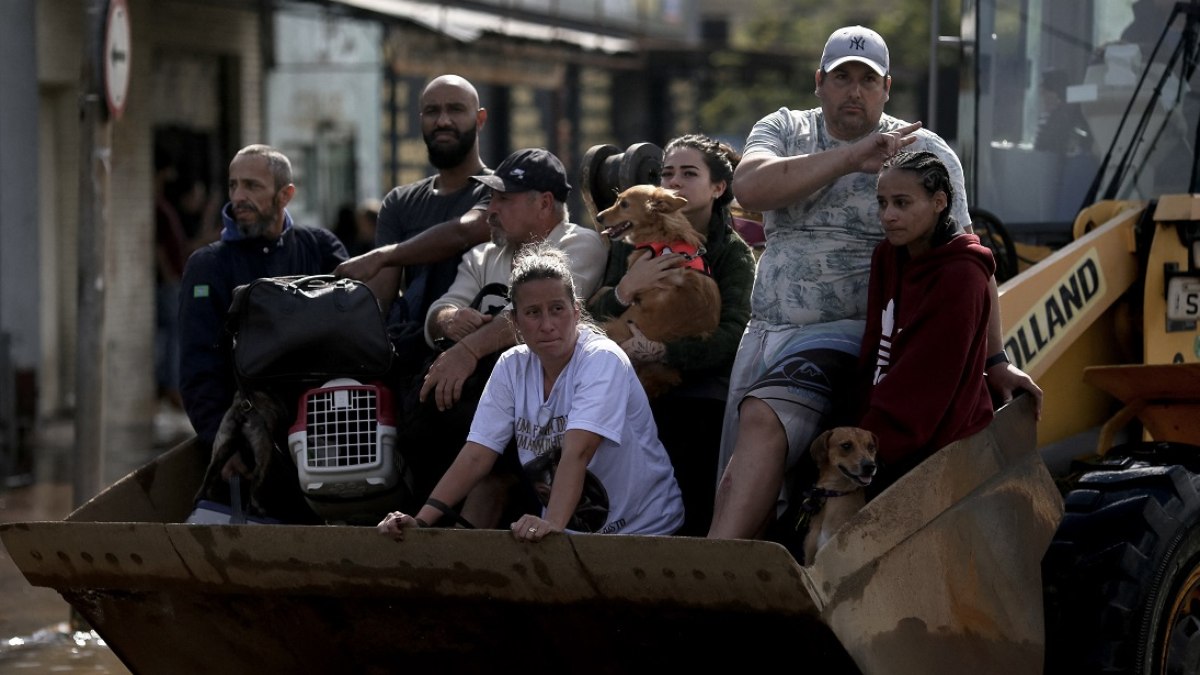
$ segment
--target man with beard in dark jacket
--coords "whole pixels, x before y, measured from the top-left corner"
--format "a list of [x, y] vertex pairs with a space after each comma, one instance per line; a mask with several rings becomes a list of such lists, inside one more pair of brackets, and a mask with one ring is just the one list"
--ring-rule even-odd
[[279, 150], [265, 145], [251, 145], [239, 151], [230, 164], [228, 187], [229, 201], [222, 209], [223, 228], [220, 239], [194, 252], [188, 260], [182, 277], [179, 314], [181, 395], [186, 412], [200, 440], [210, 446], [235, 394], [235, 383], [231, 348], [223, 332], [234, 289], [260, 278], [293, 275], [327, 274], [348, 257], [345, 248], [333, 233], [324, 229], [295, 226], [285, 207], [295, 195], [290, 162]]
[[458, 75], [446, 74], [429, 81], [420, 98], [420, 123], [430, 162], [438, 171], [435, 175], [391, 190], [382, 203], [376, 230], [376, 249], [341, 264], [334, 273], [367, 282], [380, 301], [398, 357], [393, 375], [402, 380], [415, 374], [434, 353], [424, 341], [424, 321], [430, 305], [445, 294], [455, 277], [462, 254], [474, 246], [489, 240], [490, 231], [484, 216], [490, 199], [488, 188], [470, 177], [492, 173], [480, 159], [477, 135], [487, 120], [487, 111], [480, 106], [478, 93], [471, 83]]

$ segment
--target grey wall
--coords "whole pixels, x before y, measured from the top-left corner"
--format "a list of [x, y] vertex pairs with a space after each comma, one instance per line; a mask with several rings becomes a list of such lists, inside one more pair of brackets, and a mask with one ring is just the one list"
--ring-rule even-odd
[[37, 201], [38, 191], [38, 89], [35, 56], [35, 0], [5, 0], [0, 28], [0, 110], [0, 329], [12, 335], [12, 356], [16, 369], [35, 369], [39, 359], [39, 310]]

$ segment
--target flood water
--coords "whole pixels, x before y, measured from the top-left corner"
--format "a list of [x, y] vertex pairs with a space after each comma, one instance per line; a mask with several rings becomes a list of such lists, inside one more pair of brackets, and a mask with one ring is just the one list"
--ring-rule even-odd
[[[0, 675], [56, 673], [94, 673], [116, 675], [128, 675], [129, 671], [98, 636], [90, 630], [77, 630], [71, 626], [71, 608], [54, 590], [30, 586], [4, 549], [0, 545]], [[70, 511], [70, 488], [67, 484], [42, 482], [36, 484], [9, 490], [0, 495], [0, 522], [59, 520]]]
[[[129, 675], [129, 671], [100, 637], [73, 619], [70, 606], [52, 589], [31, 586], [0, 544], [0, 675], [58, 673], [81, 673]], [[0, 523], [62, 520], [73, 508], [70, 468], [73, 450], [73, 421], [57, 420], [43, 423], [34, 435], [32, 471], [19, 481], [0, 475]], [[153, 448], [145, 448], [143, 437], [141, 450], [126, 450], [116, 453], [105, 462], [106, 485], [143, 463], [191, 432], [176, 416], [155, 420]]]
[[67, 621], [38, 631], [31, 635], [20, 637], [10, 637], [0, 643], [0, 673], [8, 674], [27, 673], [80, 673], [126, 675], [130, 672], [94, 631], [73, 631]]
[[[35, 587], [29, 584], [4, 549], [0, 546], [0, 675], [46, 673], [93, 673], [125, 675], [129, 672], [103, 641], [92, 631], [75, 629], [70, 625], [71, 611], [69, 606], [54, 590]], [[0, 497], [0, 521], [60, 520], [70, 510], [70, 487], [64, 484], [41, 483], [5, 491]]]

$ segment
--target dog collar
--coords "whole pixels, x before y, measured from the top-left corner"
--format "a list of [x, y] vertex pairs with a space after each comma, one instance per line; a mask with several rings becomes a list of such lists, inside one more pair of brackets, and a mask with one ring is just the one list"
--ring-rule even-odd
[[842, 491], [825, 489], [825, 488], [814, 486], [804, 492], [800, 507], [804, 511], [810, 514], [814, 514], [819, 512], [828, 498], [844, 496], [857, 492], [857, 490]]
[[814, 497], [822, 499], [832, 497], [846, 496], [858, 491], [858, 489], [845, 491], [831, 490], [815, 486], [805, 493], [805, 497]]
[[803, 492], [798, 514], [794, 526], [796, 532], [806, 531], [813, 517], [822, 510], [828, 498], [850, 495], [858, 490], [842, 491], [832, 490], [813, 486]]

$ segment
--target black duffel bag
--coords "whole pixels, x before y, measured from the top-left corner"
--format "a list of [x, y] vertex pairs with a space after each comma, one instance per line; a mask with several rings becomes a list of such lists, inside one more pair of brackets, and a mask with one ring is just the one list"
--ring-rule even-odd
[[239, 379], [248, 383], [325, 381], [337, 377], [347, 377], [365, 381], [383, 376], [392, 365], [393, 351], [377, 299], [365, 284], [351, 279], [339, 279], [331, 275], [262, 278], [235, 289], [226, 326], [232, 336], [234, 365]]

